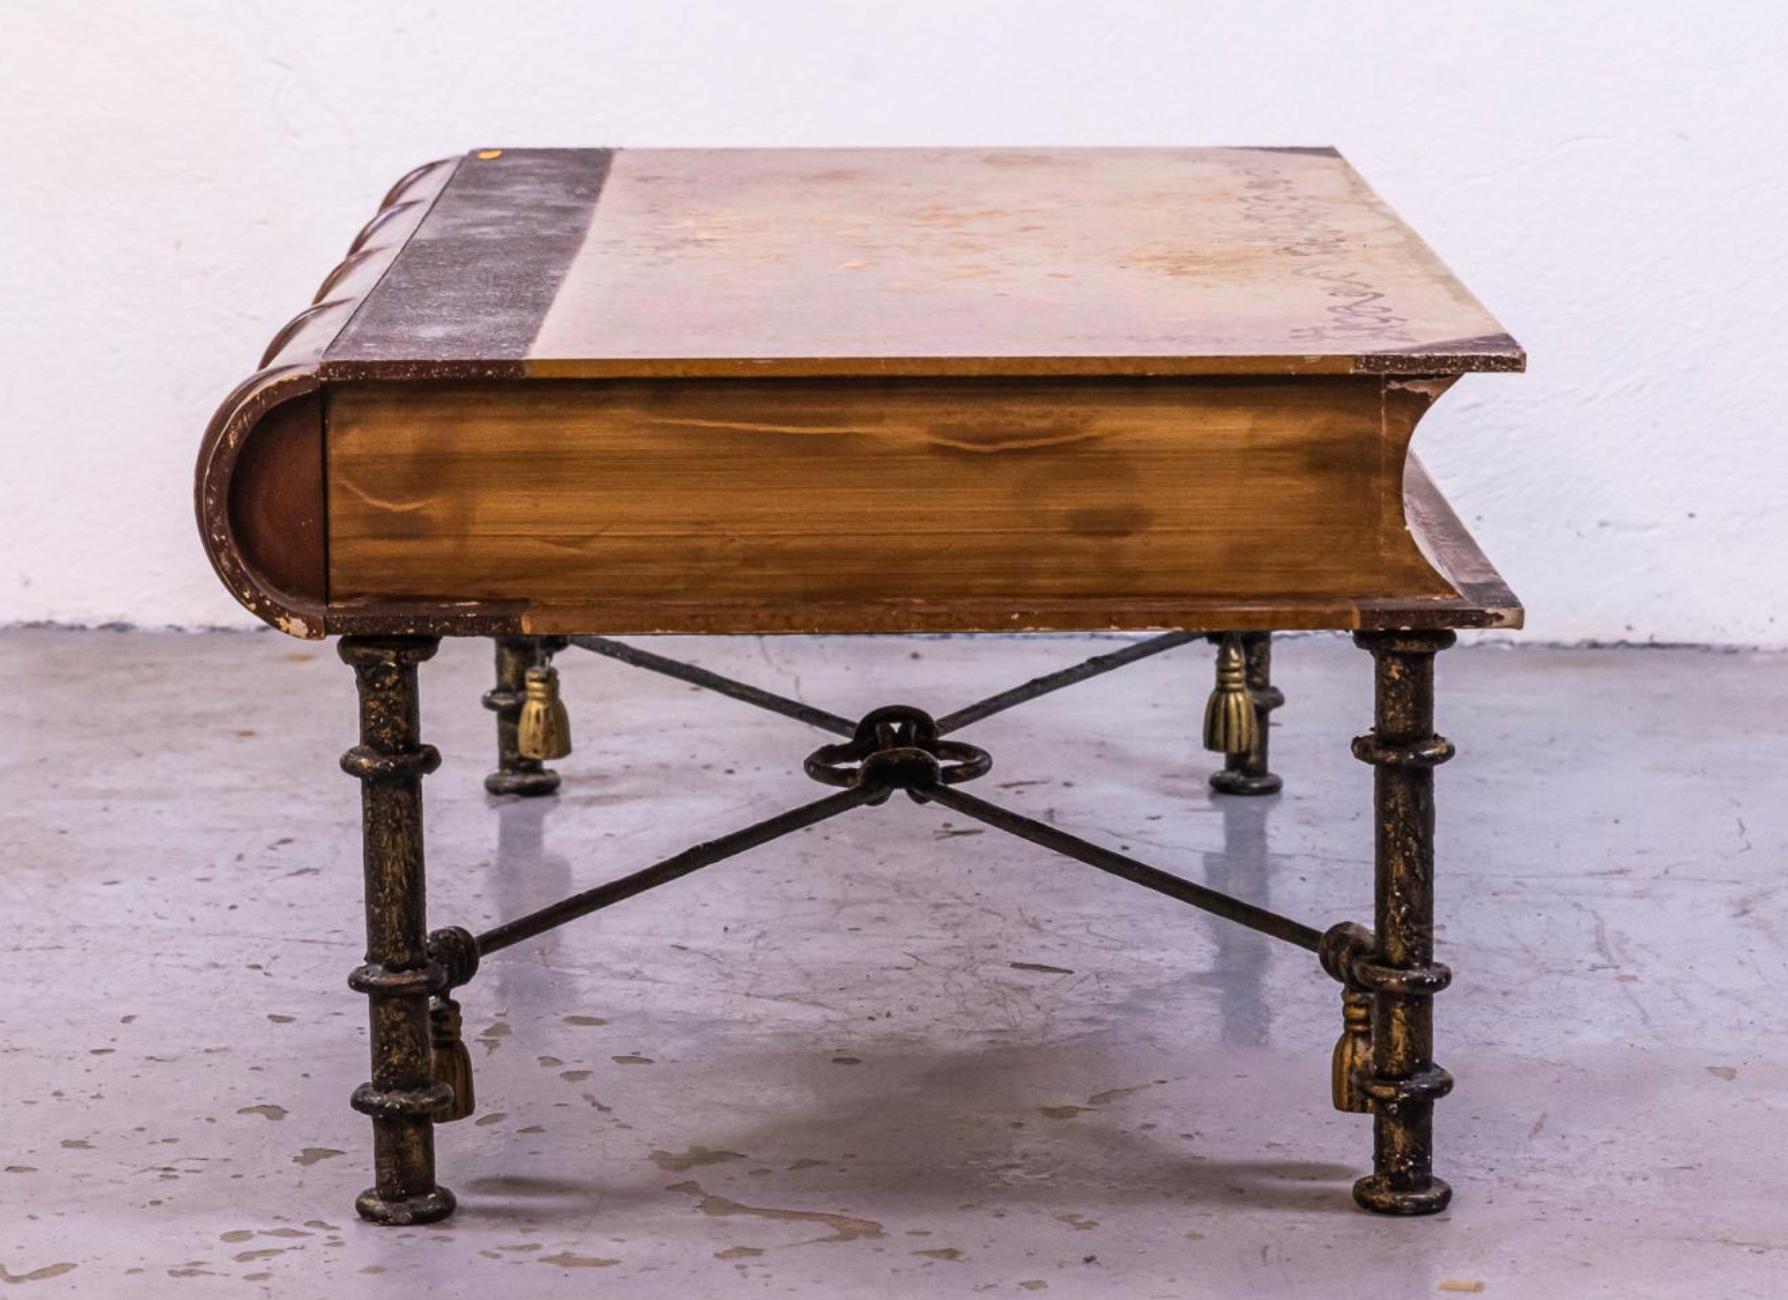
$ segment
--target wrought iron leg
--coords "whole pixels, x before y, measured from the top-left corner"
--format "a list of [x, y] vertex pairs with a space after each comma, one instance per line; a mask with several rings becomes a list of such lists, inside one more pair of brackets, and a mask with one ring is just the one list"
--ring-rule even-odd
[[1284, 696], [1271, 682], [1271, 632], [1249, 632], [1237, 634], [1243, 654], [1246, 686], [1254, 708], [1257, 723], [1251, 744], [1243, 751], [1225, 754], [1225, 766], [1210, 776], [1211, 788], [1220, 793], [1248, 796], [1275, 794], [1282, 790], [1282, 779], [1268, 769], [1269, 739], [1269, 714], [1283, 704]]
[[452, 1101], [452, 1089], [433, 1080], [429, 996], [443, 981], [443, 972], [427, 951], [421, 778], [439, 766], [439, 752], [419, 740], [417, 664], [435, 655], [438, 638], [348, 637], [339, 642], [339, 654], [356, 672], [360, 709], [360, 743], [343, 755], [342, 768], [362, 781], [366, 962], [350, 976], [350, 985], [369, 999], [372, 1079], [354, 1092], [352, 1106], [372, 1118], [376, 1185], [361, 1194], [355, 1205], [362, 1217], [377, 1223], [403, 1225], [441, 1220], [455, 1208], [453, 1194], [435, 1183], [432, 1114]]
[[554, 793], [560, 787], [561, 775], [545, 766], [543, 760], [521, 756], [518, 744], [518, 724], [525, 696], [525, 679], [528, 668], [544, 665], [566, 642], [565, 638], [495, 637], [496, 687], [483, 696], [483, 704], [497, 715], [498, 767], [483, 780], [487, 792], [498, 795], [540, 796]]
[[1450, 973], [1433, 959], [1434, 867], [1433, 768], [1453, 755], [1452, 745], [1434, 732], [1434, 657], [1454, 642], [1452, 632], [1360, 632], [1355, 638], [1375, 659], [1375, 722], [1372, 732], [1353, 741], [1355, 756], [1375, 766], [1375, 949], [1354, 971], [1371, 994], [1371, 1070], [1360, 1086], [1374, 1117], [1374, 1173], [1355, 1183], [1355, 1200], [1366, 1209], [1386, 1214], [1417, 1215], [1442, 1211], [1450, 1201], [1451, 1187], [1432, 1173], [1432, 1114], [1434, 1102], [1451, 1090], [1451, 1078], [1433, 1062], [1432, 996], [1447, 984]]

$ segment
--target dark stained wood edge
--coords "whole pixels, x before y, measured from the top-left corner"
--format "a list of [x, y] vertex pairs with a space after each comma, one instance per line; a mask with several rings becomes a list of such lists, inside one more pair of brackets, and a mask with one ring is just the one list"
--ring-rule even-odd
[[519, 600], [470, 600], [382, 599], [375, 602], [358, 600], [336, 603], [327, 610], [325, 635], [459, 636], [472, 637], [523, 634], [527, 623], [527, 603]]
[[1347, 357], [1304, 355], [1071, 357], [1067, 356], [741, 357], [672, 357], [482, 360], [437, 358], [413, 359], [360, 359], [329, 356], [320, 363], [318, 375], [326, 381], [389, 380], [455, 380], [497, 378], [560, 379], [787, 378], [1044, 378], [1393, 375], [1439, 376], [1481, 372], [1518, 372], [1525, 368], [1524, 355], [1461, 352], [1439, 355], [1386, 353]]
[[[377, 214], [360, 230], [343, 261], [326, 276], [311, 305], [276, 332], [256, 371], [234, 389], [215, 411], [201, 442], [195, 469], [195, 512], [203, 546], [223, 585], [253, 614], [290, 635], [309, 638], [325, 637], [326, 565], [321, 440], [321, 402], [314, 399], [276, 421], [267, 418], [278, 408], [319, 391], [318, 360], [395, 259], [451, 177], [459, 158], [425, 164], [404, 175], [387, 193]], [[236, 501], [236, 471], [246, 463], [250, 475], [283, 462], [289, 469], [301, 466], [312, 447], [318, 452], [314, 478], [293, 485], [274, 508]], [[245, 458], [245, 449], [257, 435], [296, 440], [300, 445], [260, 449]], [[309, 536], [275, 535], [291, 528], [304, 532], [306, 519], [317, 521]], [[325, 561], [320, 579], [310, 567], [319, 558]], [[305, 489], [314, 485], [315, 500], [304, 500]]]
[[1340, 158], [1340, 152], [1334, 145], [1323, 146], [1227, 146], [1235, 151], [1294, 154], [1301, 155]]
[[1519, 611], [1478, 608], [1469, 599], [1381, 600], [1281, 599], [1257, 601], [1125, 601], [1119, 617], [1108, 602], [1091, 600], [1011, 606], [1000, 613], [965, 614], [960, 608], [913, 602], [837, 605], [806, 603], [799, 607], [756, 604], [650, 602], [519, 606], [511, 602], [347, 601], [329, 606], [326, 634], [474, 636], [517, 635], [866, 635], [917, 633], [1002, 633], [1095, 631], [1352, 630], [1497, 628], [1519, 626]]
[[1476, 372], [1522, 373], [1527, 365], [1525, 352], [1510, 334], [1498, 334], [1426, 344], [1411, 348], [1386, 350], [1363, 355], [1357, 359], [1355, 368], [1358, 372], [1394, 375], [1417, 375]]

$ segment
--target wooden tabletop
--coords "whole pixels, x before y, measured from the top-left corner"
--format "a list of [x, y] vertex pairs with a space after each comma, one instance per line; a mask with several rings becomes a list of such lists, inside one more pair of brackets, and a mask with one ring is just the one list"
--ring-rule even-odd
[[1523, 368], [1522, 349], [1336, 151], [1326, 148], [1102, 148], [1098, 149], [480, 150], [454, 161], [409, 240], [324, 354], [318, 373], [327, 378], [536, 376], [551, 377], [954, 375], [1446, 374]]

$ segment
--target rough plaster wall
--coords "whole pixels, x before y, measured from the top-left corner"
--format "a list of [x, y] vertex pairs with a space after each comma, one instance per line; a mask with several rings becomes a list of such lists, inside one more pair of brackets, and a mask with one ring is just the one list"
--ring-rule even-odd
[[246, 625], [201, 558], [188, 507], [192, 458], [208, 413], [339, 254], [389, 182], [415, 162], [477, 145], [1337, 143], [1529, 347], [1528, 376], [1466, 378], [1425, 423], [1416, 446], [1528, 605], [1537, 637], [1788, 644], [1788, 526], [1778, 522], [1788, 373], [1779, 362], [1787, 216], [1780, 68], [1788, 54], [1788, 7], [1778, 3], [1434, 4], [944, 3], [444, 4], [162, 0], [156, 5], [0, 0], [0, 271], [0, 441], [6, 453], [0, 522], [0, 619]]

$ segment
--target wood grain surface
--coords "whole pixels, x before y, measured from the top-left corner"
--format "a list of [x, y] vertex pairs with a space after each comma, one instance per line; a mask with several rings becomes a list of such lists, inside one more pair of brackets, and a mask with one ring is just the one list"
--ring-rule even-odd
[[895, 625], [908, 606], [954, 610], [961, 626], [1008, 626], [1015, 611], [1042, 605], [1082, 604], [1108, 624], [1134, 603], [1457, 595], [1426, 561], [1402, 522], [1401, 467], [1413, 419], [1387, 419], [1382, 380], [886, 381], [572, 381], [507, 386], [363, 384], [332, 393], [328, 416], [330, 591], [336, 601], [375, 598], [519, 599], [533, 605], [656, 605], [666, 626], [709, 605], [751, 625], [816, 629], [819, 609], [859, 630]]

